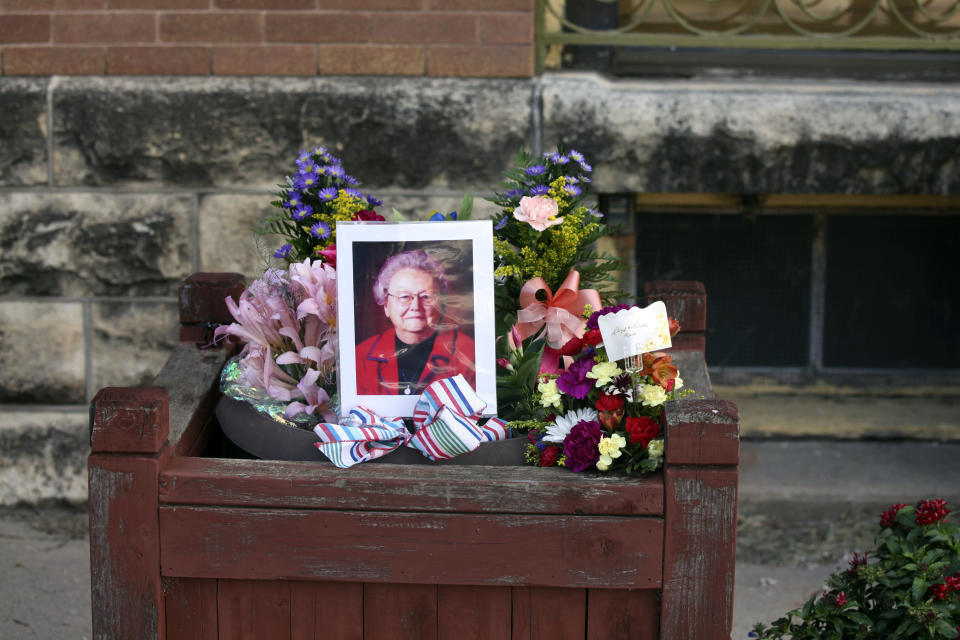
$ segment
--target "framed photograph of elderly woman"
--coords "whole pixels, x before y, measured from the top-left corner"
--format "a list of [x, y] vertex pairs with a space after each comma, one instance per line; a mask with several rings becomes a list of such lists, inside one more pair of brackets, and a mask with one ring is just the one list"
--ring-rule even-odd
[[493, 266], [492, 227], [490, 221], [443, 221], [406, 223], [337, 223], [339, 374], [340, 405], [343, 413], [360, 404], [383, 416], [412, 416], [416, 402], [424, 388], [434, 381], [461, 374], [487, 404], [485, 414], [496, 413], [493, 296]]

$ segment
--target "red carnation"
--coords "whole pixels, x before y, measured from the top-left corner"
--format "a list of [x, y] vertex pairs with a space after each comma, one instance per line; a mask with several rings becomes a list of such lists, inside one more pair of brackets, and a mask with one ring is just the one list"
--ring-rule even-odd
[[946, 507], [946, 501], [942, 499], [934, 500], [922, 500], [916, 505], [915, 520], [916, 524], [921, 526], [933, 524], [944, 519], [950, 511]]
[[880, 525], [884, 528], [892, 527], [894, 525], [896, 516], [900, 509], [907, 506], [905, 503], [899, 503], [893, 505], [882, 513], [880, 517]]
[[384, 221], [385, 218], [373, 210], [363, 210], [358, 212], [351, 218], [355, 221]]
[[583, 348], [584, 342], [579, 338], [573, 337], [563, 345], [559, 353], [564, 356], [572, 356], [578, 354]]
[[540, 454], [539, 462], [541, 467], [554, 466], [556, 463], [560, 450], [560, 446], [547, 446]]
[[626, 420], [626, 431], [628, 435], [630, 445], [640, 443], [642, 447], [646, 448], [651, 440], [657, 437], [660, 433], [660, 426], [658, 422], [649, 417], [642, 416], [640, 417], [628, 417]]
[[598, 411], [615, 411], [621, 408], [624, 403], [624, 397], [617, 395], [612, 395], [601, 392], [596, 402], [595, 406]]
[[602, 337], [601, 333], [598, 329], [594, 329], [586, 332], [581, 340], [585, 343], [592, 346], [602, 343]]

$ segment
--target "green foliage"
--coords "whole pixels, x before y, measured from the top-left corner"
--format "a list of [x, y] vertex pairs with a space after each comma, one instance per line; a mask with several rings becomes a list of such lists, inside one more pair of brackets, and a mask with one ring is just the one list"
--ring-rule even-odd
[[937, 521], [917, 515], [936, 501], [922, 501], [914, 507], [895, 505], [881, 516], [881, 529], [876, 538], [876, 549], [861, 557], [856, 555], [849, 569], [833, 574], [828, 580], [828, 593], [810, 599], [803, 607], [789, 612], [769, 626], [758, 624], [750, 636], [764, 640], [830, 640], [867, 639], [871, 640], [954, 639], [960, 635], [960, 527], [947, 520], [945, 506]]
[[542, 333], [523, 340], [518, 349], [513, 349], [505, 336], [498, 342], [500, 361], [509, 363], [509, 368], [498, 365], [501, 374], [497, 376], [498, 416], [507, 421], [531, 419], [543, 416], [543, 410], [536, 402], [534, 393], [546, 338]]

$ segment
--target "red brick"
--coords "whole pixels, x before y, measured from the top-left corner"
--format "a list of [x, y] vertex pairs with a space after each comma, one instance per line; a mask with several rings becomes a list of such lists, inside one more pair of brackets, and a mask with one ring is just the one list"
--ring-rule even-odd
[[406, 13], [402, 14], [373, 14], [371, 41], [379, 42], [421, 44], [440, 43], [469, 43], [476, 42], [477, 30], [477, 21], [475, 16], [471, 15], [428, 13]]
[[175, 42], [263, 42], [263, 19], [259, 13], [170, 13], [159, 16], [160, 41]]
[[64, 11], [103, 9], [105, 0], [0, 0], [0, 8], [7, 12], [16, 11], [48, 11], [53, 10]]
[[531, 77], [534, 71], [533, 46], [508, 46], [494, 47], [472, 46], [431, 46], [428, 50], [428, 76], [484, 77]]
[[196, 9], [209, 9], [211, 5], [211, 0], [109, 0], [109, 8], [120, 9], [183, 10]]
[[213, 48], [213, 73], [220, 75], [316, 75], [317, 63], [317, 53], [315, 45], [268, 45], [266, 46], [229, 46]]
[[370, 37], [370, 18], [368, 14], [338, 12], [314, 13], [300, 13], [266, 14], [266, 38], [268, 42], [343, 42], [366, 43]]
[[223, 9], [256, 9], [279, 10], [314, 9], [316, 4], [315, 0], [214, 0], [216, 7]]
[[424, 75], [426, 59], [425, 47], [421, 45], [321, 45], [319, 49], [319, 72], [324, 75]]
[[425, 0], [425, 9], [439, 11], [527, 11], [532, 12], [534, 7], [534, 0]]
[[50, 16], [42, 14], [0, 14], [0, 42], [6, 43], [25, 42], [48, 42], [50, 38]]
[[6, 47], [3, 53], [4, 75], [99, 75], [104, 73], [105, 65], [105, 51], [103, 47], [54, 47]]
[[532, 14], [520, 13], [494, 13], [480, 15], [480, 39], [482, 43], [501, 44], [530, 44], [534, 42], [534, 27]]
[[71, 14], [54, 14], [53, 25], [54, 42], [72, 43], [154, 42], [156, 38], [156, 20], [154, 15], [139, 13], [111, 13]]
[[318, 8], [323, 9], [358, 10], [369, 10], [392, 11], [415, 10], [422, 9], [423, 4], [423, 0], [318, 0]]
[[107, 73], [111, 75], [209, 75], [211, 70], [211, 55], [208, 47], [150, 46], [140, 47], [122, 46], [120, 47], [110, 47], [107, 52]]

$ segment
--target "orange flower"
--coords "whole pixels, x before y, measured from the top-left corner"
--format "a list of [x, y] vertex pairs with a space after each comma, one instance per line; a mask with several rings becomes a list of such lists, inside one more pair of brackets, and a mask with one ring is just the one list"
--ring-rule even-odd
[[670, 355], [660, 352], [656, 352], [642, 355], [643, 365], [642, 375], [650, 375], [656, 383], [664, 387], [671, 381], [678, 377], [678, 370], [676, 366], [672, 365], [672, 359]]

